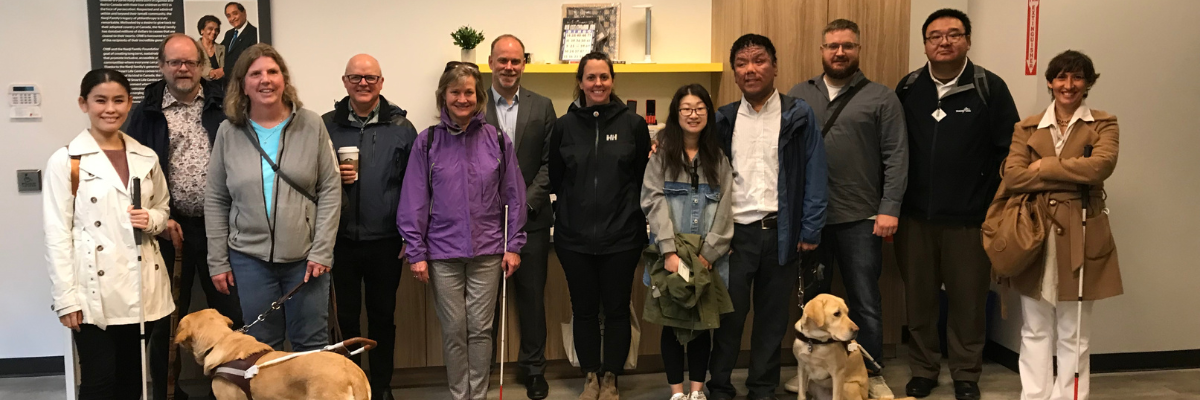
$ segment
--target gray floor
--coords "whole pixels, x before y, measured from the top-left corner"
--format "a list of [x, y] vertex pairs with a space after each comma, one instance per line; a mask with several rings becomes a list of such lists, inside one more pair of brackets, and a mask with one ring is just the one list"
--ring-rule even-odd
[[[1103, 374], [1092, 377], [1092, 400], [1121, 399], [1158, 400], [1200, 400], [1200, 370], [1165, 371]], [[63, 399], [65, 395], [63, 376], [0, 379], [0, 399], [26, 400]], [[1018, 375], [996, 364], [986, 364], [980, 385], [985, 400], [1019, 399], [1020, 386]], [[670, 394], [663, 374], [646, 374], [622, 377], [620, 384], [623, 398], [627, 400], [667, 400]], [[572, 400], [577, 397], [582, 384], [581, 379], [551, 380], [551, 400]], [[398, 390], [394, 392], [396, 399], [450, 399], [444, 387], [427, 387]], [[896, 394], [901, 394], [910, 373], [901, 360], [893, 360], [884, 373]], [[948, 372], [943, 372], [941, 384], [927, 400], [954, 399]], [[510, 399], [524, 399], [524, 389], [520, 384], [510, 383], [505, 386]], [[745, 378], [745, 370], [736, 370], [733, 381], [740, 382]], [[499, 399], [498, 389], [493, 387], [488, 399]], [[784, 370], [784, 377], [791, 377], [793, 372]], [[780, 399], [793, 398], [780, 392]]]

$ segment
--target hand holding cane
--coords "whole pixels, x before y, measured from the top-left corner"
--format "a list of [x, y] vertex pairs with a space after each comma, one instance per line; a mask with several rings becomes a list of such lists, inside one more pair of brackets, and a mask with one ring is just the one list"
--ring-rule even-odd
[[[1079, 269], [1076, 323], [1075, 342], [1075, 349], [1078, 357], [1076, 361], [1074, 377], [1074, 399], [1078, 400], [1079, 383], [1080, 373], [1080, 365], [1084, 356], [1080, 348], [1082, 327], [1081, 325], [1084, 282], [1084, 275], [1086, 260], [1085, 256]], [[1081, 206], [1081, 223], [1085, 255], [1086, 255], [1086, 235], [1087, 217], [1090, 200], [1090, 186], [1082, 183], [1079, 187], [1081, 198], [1080, 202]], [[1093, 146], [1089, 144], [1084, 146], [1084, 158], [1090, 157], [1093, 150]]]
[[[141, 381], [142, 397], [145, 400], [149, 400], [148, 388], [147, 384], [148, 380], [148, 372], [146, 348], [145, 316], [142, 297], [143, 293], [142, 259], [141, 248], [143, 233], [141, 229], [134, 228], [134, 238], [138, 255], [137, 293], [139, 320], [139, 337], [140, 343], [139, 347], [141, 355], [140, 360], [142, 377]], [[136, 177], [130, 178], [132, 203], [133, 209], [137, 210], [142, 208], [140, 179]]]

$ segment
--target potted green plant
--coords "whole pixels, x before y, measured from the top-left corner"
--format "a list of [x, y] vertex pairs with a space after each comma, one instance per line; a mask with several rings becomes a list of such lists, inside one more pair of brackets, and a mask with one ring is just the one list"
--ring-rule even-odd
[[460, 61], [474, 63], [476, 60], [475, 48], [484, 40], [483, 32], [475, 30], [469, 26], [463, 26], [450, 34], [454, 40], [454, 44], [461, 48], [462, 60]]

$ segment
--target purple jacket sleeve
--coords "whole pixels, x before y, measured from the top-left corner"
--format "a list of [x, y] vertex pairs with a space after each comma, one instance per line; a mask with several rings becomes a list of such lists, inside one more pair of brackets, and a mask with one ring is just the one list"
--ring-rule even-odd
[[428, 178], [429, 174], [427, 136], [434, 134], [433, 130], [427, 129], [419, 134], [412, 147], [401, 189], [401, 195], [397, 212], [397, 227], [402, 237], [407, 244], [405, 255], [411, 264], [428, 260], [428, 246], [426, 239], [429, 220], [430, 201], [429, 197]]
[[505, 148], [504, 156], [505, 174], [501, 177], [503, 185], [503, 200], [508, 206], [508, 246], [505, 251], [519, 254], [526, 241], [526, 234], [523, 230], [527, 217], [527, 211], [526, 186], [520, 168], [514, 147], [507, 135], [501, 135]]

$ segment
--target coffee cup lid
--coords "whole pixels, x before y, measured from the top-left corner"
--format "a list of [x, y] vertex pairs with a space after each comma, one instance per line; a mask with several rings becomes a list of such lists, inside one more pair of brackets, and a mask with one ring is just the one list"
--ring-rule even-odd
[[355, 146], [345, 146], [347, 147], [342, 147], [338, 148], [337, 152], [340, 153], [351, 153], [351, 152], [355, 153], [359, 152], [359, 149]]

